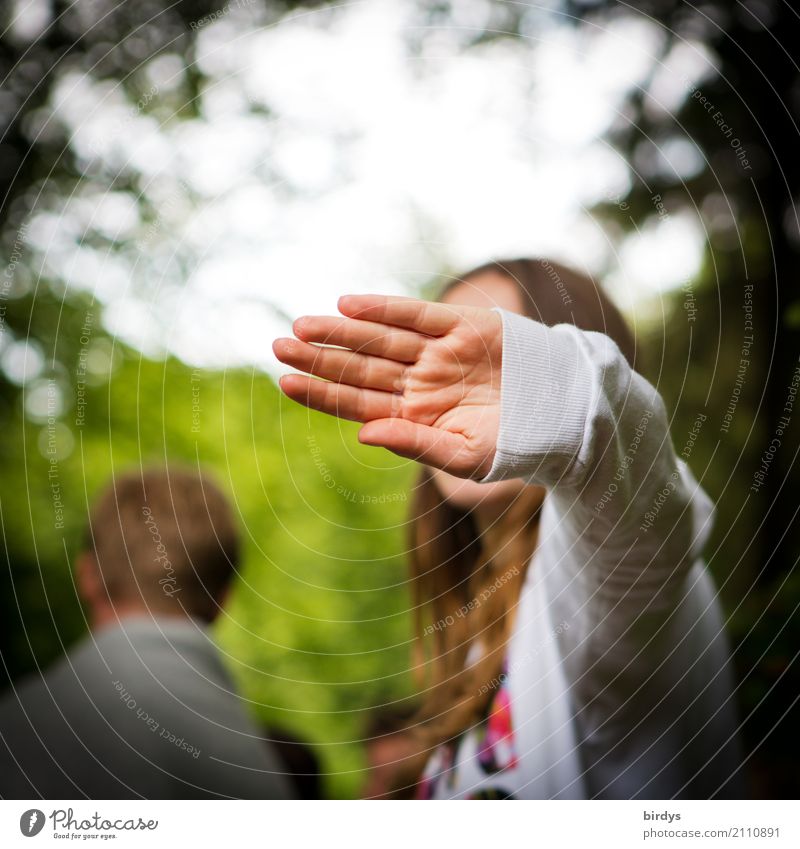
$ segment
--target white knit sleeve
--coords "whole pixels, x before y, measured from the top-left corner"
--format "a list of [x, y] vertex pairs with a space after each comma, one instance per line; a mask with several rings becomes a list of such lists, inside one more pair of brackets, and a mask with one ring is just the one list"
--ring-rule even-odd
[[708, 730], [728, 723], [729, 689], [719, 683], [726, 662], [719, 617], [711, 583], [698, 559], [712, 523], [713, 505], [673, 447], [665, 407], [656, 389], [631, 369], [616, 345], [603, 334], [581, 331], [570, 325], [549, 327], [501, 309], [504, 329], [501, 398], [501, 419], [496, 456], [486, 482], [515, 476], [547, 488], [532, 576], [543, 583], [549, 622], [568, 622], [557, 639], [588, 796], [658, 798], [692, 792], [690, 786], [721, 785], [709, 763], [725, 763], [731, 735]]
[[591, 560], [599, 592], [616, 596], [643, 593], [651, 602], [657, 590], [687, 571], [703, 546], [711, 526], [712, 504], [672, 446], [664, 403], [654, 386], [632, 370], [614, 342], [602, 334], [578, 330], [572, 325], [549, 326], [498, 308], [504, 322], [500, 430], [494, 463], [484, 482], [516, 477], [547, 488], [566, 526], [573, 529], [578, 555], [582, 549]]

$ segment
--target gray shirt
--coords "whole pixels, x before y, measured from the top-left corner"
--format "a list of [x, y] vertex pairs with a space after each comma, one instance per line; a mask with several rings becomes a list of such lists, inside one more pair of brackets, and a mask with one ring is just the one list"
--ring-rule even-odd
[[29, 677], [0, 700], [0, 795], [4, 798], [195, 798], [199, 797], [284, 798], [290, 794], [278, 760], [249, 718], [206, 628], [198, 621], [144, 616], [125, 618], [88, 636], [46, 673]]

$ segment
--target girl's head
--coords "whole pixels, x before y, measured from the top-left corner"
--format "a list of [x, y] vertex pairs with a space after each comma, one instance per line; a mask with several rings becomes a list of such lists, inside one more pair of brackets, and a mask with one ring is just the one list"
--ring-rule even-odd
[[[416, 730], [421, 754], [417, 767], [434, 746], [452, 740], [482, 718], [496, 689], [492, 684], [500, 676], [513, 615], [529, 562], [537, 544], [538, 514], [545, 491], [517, 480], [483, 484], [458, 478], [438, 470], [424, 468], [415, 491], [410, 526], [411, 573], [420, 650], [417, 666], [426, 684]], [[591, 278], [544, 258], [489, 262], [454, 279], [445, 286], [439, 297], [442, 302], [491, 308], [495, 306], [526, 315], [549, 326], [564, 323], [610, 335], [633, 366], [635, 353], [634, 340], [618, 310]]]

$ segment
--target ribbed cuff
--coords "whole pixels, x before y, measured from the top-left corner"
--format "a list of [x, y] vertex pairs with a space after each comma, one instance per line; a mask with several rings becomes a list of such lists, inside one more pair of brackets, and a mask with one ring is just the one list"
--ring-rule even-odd
[[546, 326], [529, 318], [496, 307], [503, 320], [503, 338], [501, 392], [501, 417], [497, 449], [491, 470], [480, 482], [490, 482], [515, 477], [532, 478], [543, 486], [556, 481], [563, 475], [580, 451], [592, 400], [592, 373], [579, 340], [580, 332], [570, 325]]

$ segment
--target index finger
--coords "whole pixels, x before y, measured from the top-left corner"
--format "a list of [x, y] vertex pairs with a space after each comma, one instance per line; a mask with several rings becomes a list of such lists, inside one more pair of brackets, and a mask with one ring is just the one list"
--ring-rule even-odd
[[413, 298], [397, 296], [365, 295], [347, 295], [341, 297], [338, 302], [339, 311], [348, 317], [384, 323], [389, 325], [411, 329], [430, 336], [442, 336], [457, 324], [460, 318], [460, 312], [451, 305], [429, 302]]

